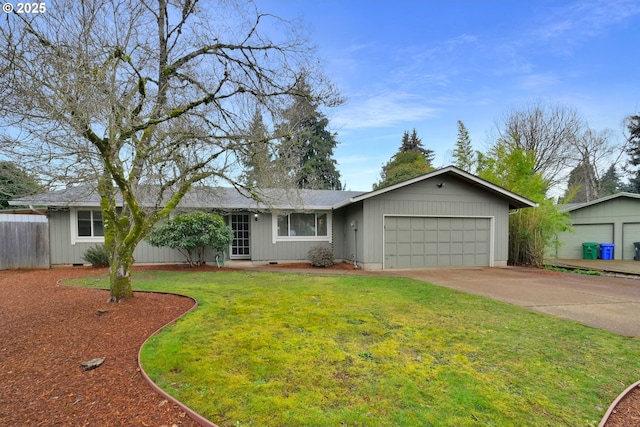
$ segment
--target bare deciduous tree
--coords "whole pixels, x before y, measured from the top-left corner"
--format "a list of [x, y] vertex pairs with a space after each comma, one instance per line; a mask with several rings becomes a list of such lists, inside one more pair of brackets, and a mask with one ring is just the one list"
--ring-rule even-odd
[[535, 172], [540, 172], [549, 183], [553, 185], [564, 179], [572, 165], [574, 140], [583, 133], [585, 125], [583, 120], [574, 108], [558, 105], [546, 105], [539, 100], [522, 107], [512, 109], [505, 114], [503, 122], [497, 124], [499, 138], [506, 141], [512, 141], [521, 149], [535, 153]]
[[333, 100], [333, 89], [316, 70], [313, 52], [292, 25], [273, 16], [259, 13], [252, 2], [200, 2], [196, 0], [144, 0], [133, 2], [121, 0], [61, 0], [39, 15], [6, 14], [0, 27], [0, 71], [0, 104], [4, 153], [59, 183], [87, 183], [98, 190], [105, 224], [105, 244], [110, 255], [111, 301], [118, 301], [132, 296], [130, 276], [134, 248], [157, 222], [175, 208], [193, 184], [222, 180], [236, 185], [237, 153], [245, 148], [251, 117], [256, 108], [276, 114], [286, 105], [302, 75], [315, 88], [314, 95], [320, 103]]
[[[600, 185], [603, 176], [610, 165], [611, 157], [620, 149], [610, 143], [612, 135], [611, 130], [597, 131], [591, 129], [587, 129], [579, 135], [573, 142], [571, 159], [577, 166], [572, 170], [571, 175], [574, 178], [569, 180], [569, 186], [573, 183], [581, 186], [578, 192], [579, 197], [573, 201], [591, 201], [601, 196]], [[567, 191], [573, 191], [569, 187]]]

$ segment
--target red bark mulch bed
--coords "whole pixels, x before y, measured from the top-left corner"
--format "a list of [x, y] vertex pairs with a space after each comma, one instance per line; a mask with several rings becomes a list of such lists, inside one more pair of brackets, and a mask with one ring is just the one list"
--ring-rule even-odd
[[[116, 304], [107, 303], [108, 292], [55, 285], [59, 279], [104, 272], [100, 270], [81, 268], [29, 271], [0, 271], [0, 426], [198, 426], [179, 406], [170, 403], [154, 391], [142, 377], [137, 364], [137, 353], [144, 340], [159, 328], [189, 310], [194, 304], [191, 299], [170, 295], [138, 293], [131, 300]], [[97, 357], [106, 357], [104, 364], [93, 370], [85, 371], [81, 363]]]
[[[105, 270], [81, 268], [60, 269], [27, 271], [0, 271], [0, 426], [152, 426], [157, 427], [198, 426], [180, 407], [167, 401], [150, 387], [142, 377], [137, 364], [138, 351], [144, 340], [159, 328], [186, 312], [194, 305], [192, 299], [176, 296], [137, 292], [132, 300], [116, 304], [105, 303], [109, 292], [60, 286], [56, 284], [59, 279], [104, 273]], [[622, 400], [607, 422], [606, 427], [640, 427], [640, 391], [636, 388]], [[106, 357], [104, 365], [86, 372], [80, 363], [97, 357]], [[193, 270], [180, 266], [161, 266], [152, 268]], [[314, 268], [308, 265], [283, 265], [279, 267]], [[349, 264], [340, 264], [331, 269], [350, 269]], [[220, 271], [208, 266], [201, 270]]]

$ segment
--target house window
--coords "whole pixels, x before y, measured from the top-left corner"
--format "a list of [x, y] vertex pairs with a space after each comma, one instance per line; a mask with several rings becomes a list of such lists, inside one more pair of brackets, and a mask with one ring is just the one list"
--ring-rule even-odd
[[71, 222], [71, 244], [82, 243], [99, 243], [104, 241], [104, 224], [101, 210], [97, 209], [73, 209], [72, 207], [70, 216]]
[[79, 210], [77, 213], [77, 227], [78, 237], [89, 237], [104, 236], [104, 230], [101, 210]]
[[278, 240], [286, 240], [290, 239], [301, 240], [329, 240], [330, 236], [330, 224], [329, 226], [330, 215], [326, 213], [292, 213], [287, 215], [277, 215], [275, 227], [276, 229], [274, 234]]

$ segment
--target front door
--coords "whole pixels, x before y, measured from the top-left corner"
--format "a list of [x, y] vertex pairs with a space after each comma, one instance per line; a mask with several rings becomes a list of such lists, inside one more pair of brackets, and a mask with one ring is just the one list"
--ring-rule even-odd
[[230, 249], [230, 259], [251, 259], [250, 248], [250, 217], [248, 213], [242, 213], [240, 214], [230, 214], [230, 225], [233, 231], [234, 237]]

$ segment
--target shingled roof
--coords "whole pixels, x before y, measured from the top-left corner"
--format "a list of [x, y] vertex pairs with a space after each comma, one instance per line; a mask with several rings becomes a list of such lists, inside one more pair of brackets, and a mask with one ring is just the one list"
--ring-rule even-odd
[[[245, 191], [231, 187], [193, 187], [190, 192], [185, 195], [179, 206], [183, 208], [216, 208], [232, 210], [255, 210], [270, 209], [291, 210], [295, 209], [312, 210], [330, 210], [336, 206], [345, 204], [353, 197], [365, 193], [360, 191], [292, 189], [259, 189], [252, 195]], [[55, 207], [94, 207], [100, 205], [100, 198], [98, 192], [89, 185], [71, 187], [61, 190], [30, 196], [26, 196], [10, 201], [10, 205], [21, 205]], [[142, 187], [142, 190], [148, 192], [149, 197], [142, 197], [142, 204], [150, 206], [155, 203], [158, 189], [153, 187]]]

